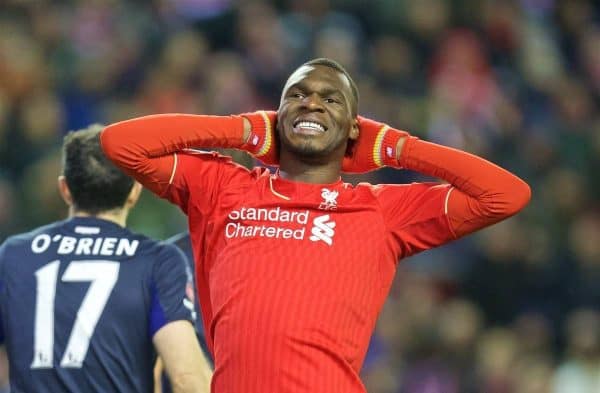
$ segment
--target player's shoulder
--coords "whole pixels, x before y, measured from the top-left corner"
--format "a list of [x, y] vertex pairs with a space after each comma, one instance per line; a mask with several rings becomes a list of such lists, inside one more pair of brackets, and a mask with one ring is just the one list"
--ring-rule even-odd
[[442, 188], [448, 188], [447, 184], [436, 183], [432, 182], [416, 182], [392, 184], [373, 184], [365, 182], [361, 182], [355, 186], [355, 190], [358, 192], [368, 193], [374, 196], [379, 196], [387, 194], [400, 194], [421, 193], [426, 192], [431, 189]]
[[166, 239], [165, 242], [169, 244], [173, 244], [181, 248], [181, 246], [186, 244], [191, 241], [190, 240], [190, 234], [188, 231], [184, 231], [176, 234]]
[[22, 262], [32, 252], [34, 245], [34, 241], [43, 237], [42, 241], [49, 243], [62, 224], [63, 220], [38, 227], [32, 230], [9, 236], [0, 244], [0, 272], [5, 267], [13, 263], [17, 264]]
[[384, 194], [391, 191], [394, 192], [402, 192], [407, 189], [407, 184], [374, 184], [366, 182], [361, 182], [355, 185], [346, 185], [346, 188], [351, 188], [356, 197], [363, 199], [378, 199]]
[[16, 234], [10, 236], [5, 239], [1, 244], [3, 249], [12, 248], [16, 248], [24, 246], [31, 244], [32, 240], [41, 235], [46, 234], [49, 236], [59, 231], [61, 227], [65, 221], [58, 221], [49, 224], [43, 225], [29, 231]]
[[186, 149], [179, 153], [178, 153], [182, 161], [186, 160], [191, 164], [197, 162], [212, 165], [219, 168], [222, 171], [227, 172], [241, 179], [245, 178], [249, 180], [256, 179], [271, 173], [267, 167], [255, 166], [250, 169], [236, 162], [232, 157], [218, 153], [220, 152], [197, 149]]
[[152, 269], [155, 279], [159, 281], [169, 280], [169, 277], [177, 276], [181, 274], [186, 274], [188, 266], [188, 263], [184, 252], [175, 245], [165, 240], [155, 241], [154, 250], [151, 255], [147, 260], [152, 264]]
[[356, 203], [369, 204], [379, 206], [393, 206], [404, 205], [413, 201], [418, 201], [429, 200], [434, 197], [447, 194], [449, 184], [420, 182], [389, 184], [373, 184], [365, 182], [361, 182], [353, 187], [353, 201]]
[[184, 254], [180, 250], [170, 239], [162, 240], [154, 239], [144, 235], [130, 231], [133, 236], [137, 237], [140, 241], [140, 254], [148, 256], [148, 260], [159, 262], [168, 259], [177, 258], [175, 259], [184, 258]]
[[132, 231], [133, 230], [126, 229], [131, 239], [138, 240], [140, 245], [139, 248], [141, 254], [152, 255], [156, 257], [153, 259], [159, 259], [166, 255], [173, 254], [178, 248], [166, 241], [155, 239], [147, 236], [143, 234]]

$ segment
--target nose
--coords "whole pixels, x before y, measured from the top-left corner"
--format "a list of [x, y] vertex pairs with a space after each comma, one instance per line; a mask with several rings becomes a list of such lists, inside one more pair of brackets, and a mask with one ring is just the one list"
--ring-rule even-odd
[[313, 94], [307, 94], [302, 101], [303, 107], [311, 111], [324, 112], [323, 102], [320, 96], [316, 93], [311, 93]]

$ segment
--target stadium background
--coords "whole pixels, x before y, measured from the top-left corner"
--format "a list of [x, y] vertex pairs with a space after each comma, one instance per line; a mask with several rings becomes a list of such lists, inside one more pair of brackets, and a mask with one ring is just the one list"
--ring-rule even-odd
[[[95, 122], [106, 123], [140, 115], [162, 112], [225, 114], [277, 107], [280, 90], [287, 75], [304, 60], [320, 56], [332, 57], [346, 66], [357, 81], [361, 94], [360, 112], [431, 140], [480, 154], [519, 174], [533, 187], [533, 200], [522, 214], [478, 234], [403, 262], [375, 333], [362, 375], [370, 393], [416, 392], [584, 392], [600, 390], [600, 228], [600, 110], [600, 6], [594, 0], [346, 0], [229, 1], [225, 0], [85, 1], [4, 0], [0, 6], [0, 241], [10, 234], [65, 217], [66, 211], [56, 190], [61, 138], [66, 132]], [[146, 194], [129, 221], [134, 229], [162, 239], [185, 229], [185, 218], [173, 207]], [[420, 179], [418, 174], [386, 170], [348, 179], [352, 181], [401, 182]], [[6, 383], [5, 367], [0, 360], [0, 386]], [[239, 154], [240, 161], [250, 164], [249, 158]]]

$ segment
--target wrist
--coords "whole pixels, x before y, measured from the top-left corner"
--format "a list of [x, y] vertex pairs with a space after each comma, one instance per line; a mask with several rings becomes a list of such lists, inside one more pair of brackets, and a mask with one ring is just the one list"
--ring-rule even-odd
[[397, 149], [397, 155], [396, 166], [403, 168], [407, 168], [410, 169], [410, 162], [411, 158], [412, 150], [416, 142], [418, 142], [419, 138], [412, 136], [407, 134], [407, 136], [399, 141]]
[[386, 125], [384, 125], [378, 133], [373, 148], [373, 162], [379, 167], [389, 166], [392, 167], [400, 167], [400, 159], [403, 148], [410, 135], [406, 132], [392, 128]]
[[259, 159], [270, 151], [273, 143], [271, 130], [273, 126], [271, 120], [265, 111], [258, 111], [251, 113], [247, 113], [240, 115], [245, 119], [244, 124], [244, 136], [241, 148], [249, 152]]
[[248, 141], [250, 137], [251, 133], [251, 127], [252, 127], [250, 122], [247, 118], [242, 116], [243, 122], [243, 127], [242, 144], [246, 144]]

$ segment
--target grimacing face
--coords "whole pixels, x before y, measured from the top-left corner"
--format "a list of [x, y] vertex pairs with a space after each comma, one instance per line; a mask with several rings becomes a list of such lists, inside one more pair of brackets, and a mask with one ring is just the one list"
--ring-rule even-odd
[[348, 140], [358, 138], [358, 128], [351, 110], [355, 104], [349, 81], [344, 74], [330, 67], [322, 65], [305, 65], [298, 68], [288, 79], [283, 90], [278, 113], [278, 130], [282, 148], [297, 154], [309, 157], [327, 157], [334, 152], [345, 151]]

